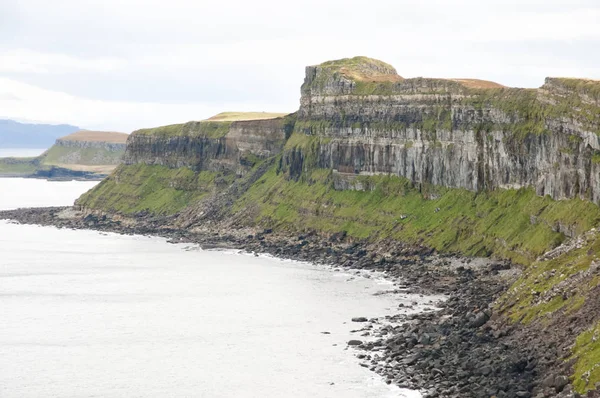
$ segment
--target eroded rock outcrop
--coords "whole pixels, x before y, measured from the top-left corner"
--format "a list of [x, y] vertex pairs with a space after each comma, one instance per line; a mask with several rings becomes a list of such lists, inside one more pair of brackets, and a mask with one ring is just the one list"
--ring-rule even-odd
[[240, 176], [245, 174], [256, 162], [278, 154], [282, 151], [286, 138], [291, 132], [291, 119], [277, 118], [273, 119], [226, 122], [218, 121], [199, 121], [153, 129], [140, 130], [133, 133], [129, 139], [124, 161], [126, 165], [137, 164], [160, 165], [172, 168], [186, 167], [196, 171], [231, 172]]
[[66, 165], [107, 166], [115, 166], [119, 164], [125, 151], [128, 134], [113, 132], [91, 131], [82, 130], [67, 136], [57, 139], [55, 144], [45, 155], [46, 161], [53, 164]]
[[[353, 176], [387, 173], [408, 178], [415, 182], [476, 191], [503, 188], [534, 187], [538, 195], [549, 195], [556, 199], [580, 197], [600, 202], [600, 137], [599, 82], [574, 79], [547, 79], [543, 87], [537, 90], [505, 88], [495, 83], [468, 79], [403, 79], [377, 61], [360, 58], [307, 67], [295, 132], [319, 139], [316, 167], [332, 169], [339, 175], [338, 188], [352, 188]], [[294, 163], [306, 158], [291, 150], [284, 160], [292, 170], [301, 170], [305, 167]]]

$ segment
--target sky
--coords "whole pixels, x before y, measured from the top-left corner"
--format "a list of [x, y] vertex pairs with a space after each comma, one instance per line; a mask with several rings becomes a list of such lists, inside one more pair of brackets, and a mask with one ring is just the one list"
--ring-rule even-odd
[[297, 110], [305, 66], [361, 54], [391, 63], [402, 77], [428, 77], [479, 78], [519, 87], [540, 87], [547, 76], [564, 76], [600, 79], [600, 1], [596, 0], [360, 0], [252, 0], [0, 0], [0, 117], [22, 121], [75, 124], [84, 128], [129, 132], [141, 128], [204, 119], [222, 111], [258, 111], [291, 112]]

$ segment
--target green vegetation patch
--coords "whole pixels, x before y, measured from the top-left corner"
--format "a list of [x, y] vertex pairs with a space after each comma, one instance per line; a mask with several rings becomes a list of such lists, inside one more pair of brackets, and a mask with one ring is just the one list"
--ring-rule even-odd
[[206, 137], [204, 138], [220, 138], [225, 136], [229, 131], [232, 121], [193, 121], [182, 124], [177, 124], [152, 128], [137, 130], [132, 134], [141, 135], [154, 135], [162, 137], [177, 136]]
[[588, 390], [594, 389], [596, 383], [600, 381], [600, 323], [578, 336], [573, 351], [573, 357], [577, 359], [574, 368], [574, 374], [572, 380], [576, 391], [583, 394]]
[[[309, 172], [298, 181], [290, 180], [285, 173], [271, 169], [251, 187], [247, 193], [235, 203], [234, 211], [240, 213], [250, 208], [248, 223], [299, 231], [346, 232], [350, 237], [373, 240], [391, 238], [409, 243], [420, 243], [444, 252], [460, 252], [466, 255], [488, 256], [492, 254], [528, 264], [538, 256], [561, 243], [565, 236], [556, 231], [555, 225], [559, 221], [583, 232], [600, 219], [600, 210], [593, 204], [579, 200], [567, 201], [554, 201], [547, 197], [539, 197], [531, 189], [501, 190], [485, 193], [475, 193], [460, 189], [447, 189], [429, 186], [414, 186], [408, 179], [392, 176], [359, 176], [350, 183], [364, 190], [334, 190], [333, 180], [338, 177], [330, 171], [319, 169]], [[583, 220], [578, 214], [589, 214]]]
[[135, 165], [121, 165], [113, 173], [94, 188], [79, 198], [76, 204], [89, 208], [125, 214], [131, 214], [143, 211], [147, 211], [154, 214], [171, 215], [201, 199], [215, 190], [217, 183], [230, 184], [235, 177], [207, 171], [197, 173], [188, 168], [171, 169], [165, 166], [137, 164]]
[[593, 104], [585, 101], [580, 91], [574, 89], [566, 95], [558, 95], [552, 92], [543, 93], [536, 89], [507, 88], [495, 89], [475, 90], [461, 100], [462, 103], [474, 106], [476, 110], [482, 110], [488, 108], [497, 108], [514, 118], [502, 128], [510, 133], [517, 137], [523, 137], [529, 134], [545, 134], [549, 133], [546, 123], [548, 119], [562, 120], [567, 119], [573, 119], [579, 121], [585, 129], [600, 134], [600, 107], [599, 103]]
[[36, 157], [30, 157], [28, 158], [0, 158], [0, 173], [9, 174], [20, 174], [27, 175], [35, 172], [37, 168]]
[[[514, 321], [527, 324], [562, 309], [568, 312], [574, 312], [582, 306], [589, 292], [599, 284], [597, 278], [583, 277], [577, 283], [575, 294], [569, 289], [565, 292], [558, 288], [562, 283], [570, 278], [588, 270], [593, 262], [598, 260], [598, 253], [600, 253], [600, 239], [595, 234], [587, 237], [584, 243], [551, 259], [536, 261], [525, 269], [521, 277], [501, 298], [498, 303], [498, 308]], [[583, 219], [580, 214], [591, 214], [590, 219], [583, 222], [582, 228], [590, 227], [598, 223], [598, 209], [593, 207], [587, 208], [587, 202], [572, 202], [577, 205], [572, 207], [572, 211]]]
[[579, 94], [583, 94], [588, 96], [596, 101], [600, 101], [600, 80], [595, 80], [572, 78], [552, 78], [551, 80], [559, 81], [561, 85], [570, 90], [574, 92]]
[[382, 61], [363, 56], [355, 56], [357, 57], [328, 61], [320, 64], [319, 67], [323, 69], [334, 71], [342, 71], [349, 74], [353, 73], [362, 74], [372, 71], [378, 71], [381, 73], [385, 73], [393, 75], [397, 74], [394, 67]]

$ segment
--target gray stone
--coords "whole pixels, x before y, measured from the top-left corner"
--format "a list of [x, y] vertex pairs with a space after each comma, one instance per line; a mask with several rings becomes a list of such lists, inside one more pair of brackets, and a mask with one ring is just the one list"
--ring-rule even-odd
[[358, 346], [363, 344], [364, 343], [360, 340], [349, 340], [347, 344], [350, 346]]

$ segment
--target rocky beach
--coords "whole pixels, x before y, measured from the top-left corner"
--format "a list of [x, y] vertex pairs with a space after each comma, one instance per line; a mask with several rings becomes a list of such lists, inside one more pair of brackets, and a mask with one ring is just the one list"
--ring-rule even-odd
[[[394, 282], [394, 288], [389, 294], [410, 293], [444, 298], [433, 303], [430, 311], [414, 313], [412, 305], [400, 304], [396, 315], [383, 318], [369, 318], [368, 314], [354, 318], [356, 339], [348, 341], [349, 348], [355, 350], [360, 365], [380, 374], [389, 383], [423, 392], [424, 397], [573, 397], [566, 376], [557, 373], [555, 360], [542, 354], [550, 343], [528, 339], [526, 330], [504, 324], [494, 315], [493, 303], [519, 275], [519, 268], [506, 261], [439, 254], [424, 247], [388, 242], [373, 243], [352, 241], [342, 234], [332, 235], [327, 238], [314, 234], [286, 236], [267, 230], [240, 229], [227, 231], [211, 230], [195, 233], [169, 226], [171, 219], [141, 215], [133, 220], [87, 213], [72, 207], [12, 209], [0, 212], [0, 218], [20, 223], [128, 234], [162, 236], [175, 243], [194, 243], [205, 249], [233, 249], [322, 264], [345, 270], [383, 272], [386, 278]], [[548, 380], [544, 386], [534, 384], [542, 375]]]

